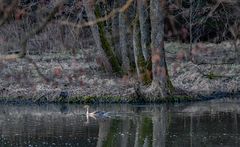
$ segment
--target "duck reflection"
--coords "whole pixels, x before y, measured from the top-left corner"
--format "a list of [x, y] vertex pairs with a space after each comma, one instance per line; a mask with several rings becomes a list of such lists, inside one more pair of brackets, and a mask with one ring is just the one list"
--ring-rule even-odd
[[60, 112], [63, 114], [67, 114], [68, 112], [68, 106], [65, 104], [61, 104], [60, 107]]

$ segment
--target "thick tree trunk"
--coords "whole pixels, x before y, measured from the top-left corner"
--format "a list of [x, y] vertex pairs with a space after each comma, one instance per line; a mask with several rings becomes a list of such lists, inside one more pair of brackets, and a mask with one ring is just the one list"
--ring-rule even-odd
[[140, 26], [141, 38], [141, 46], [143, 54], [145, 61], [148, 61], [150, 58], [150, 48], [149, 50], [150, 42], [150, 23], [149, 18], [148, 7], [147, 0], [138, 0], [137, 3], [137, 9], [139, 17]]
[[[126, 28], [127, 30], [126, 23], [126, 18], [125, 18], [126, 16], [124, 12], [120, 13], [119, 14], [119, 35], [120, 39], [119, 42], [121, 51], [122, 61], [122, 66], [124, 73], [128, 73], [130, 69], [130, 63], [127, 50], [127, 32]], [[125, 4], [126, 0], [120, 0], [120, 4], [121, 6]]]
[[152, 58], [151, 56], [152, 62], [152, 74], [153, 78], [152, 85], [150, 89], [154, 94], [153, 95], [156, 99], [160, 99], [158, 97], [165, 98], [170, 95], [171, 95], [173, 86], [172, 85], [169, 77], [165, 58], [164, 41], [164, 12], [162, 6], [161, 8], [160, 0], [151, 0], [150, 3], [150, 8], [151, 28], [151, 42], [152, 54], [151, 52]]
[[[101, 22], [96, 25], [91, 26], [91, 30], [93, 35], [94, 40], [98, 49], [100, 50], [102, 58], [108, 59], [108, 64], [110, 63], [113, 71], [117, 73], [121, 73], [121, 68], [117, 59], [112, 49], [110, 44], [107, 39], [105, 35], [104, 28], [104, 24]], [[95, 11], [96, 15], [94, 13], [95, 0], [84, 0], [83, 5], [84, 3], [85, 10], [87, 14], [88, 18], [88, 21], [95, 21], [98, 16], [99, 18], [100, 16], [100, 11], [98, 7], [97, 7]], [[107, 66], [109, 66], [108, 65], [104, 65]], [[97, 14], [97, 17], [96, 16]]]

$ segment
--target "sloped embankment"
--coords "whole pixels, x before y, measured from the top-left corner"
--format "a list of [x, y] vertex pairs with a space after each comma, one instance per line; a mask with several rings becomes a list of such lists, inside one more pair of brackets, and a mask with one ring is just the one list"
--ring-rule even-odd
[[[178, 87], [184, 90], [201, 95], [206, 97], [211, 96], [211, 97], [228, 96], [232, 94], [240, 93], [240, 70], [239, 57], [237, 56], [235, 47], [240, 48], [240, 42], [235, 46], [230, 42], [224, 42], [220, 44], [212, 44], [208, 43], [204, 44], [200, 43], [195, 45], [192, 51], [192, 56], [191, 58], [192, 62], [187, 62], [183, 60], [179, 60], [181, 53], [176, 53], [176, 61], [169, 63], [170, 75], [174, 86]], [[184, 45], [180, 46], [183, 50], [187, 50], [188, 46]], [[177, 46], [174, 43], [168, 46], [171, 51], [172, 46]]]
[[[4, 61], [0, 63], [0, 97], [4, 100], [27, 100], [40, 102], [43, 101], [54, 102], [58, 101], [77, 102], [85, 102], [92, 101], [93, 98], [99, 102], [128, 102], [134, 94], [134, 89], [135, 81], [133, 75], [121, 78], [103, 71], [101, 67], [101, 59], [96, 49], [86, 49], [82, 50], [75, 56], [67, 54], [48, 54], [40, 56], [32, 56], [42, 74], [48, 79], [44, 80], [37, 72], [35, 67], [24, 59], [20, 59], [15, 61], [5, 62]], [[195, 63], [187, 62], [181, 55], [185, 56], [185, 53], [179, 53], [179, 50], [185, 52], [187, 48], [187, 45], [177, 45], [173, 43], [166, 45], [168, 66], [170, 75], [174, 86], [185, 91], [199, 95], [206, 96], [218, 96], [226, 93], [231, 94], [239, 92], [240, 86], [240, 65], [235, 63], [223, 63], [219, 62], [219, 57], [217, 63], [214, 63], [211, 58], [211, 64], [208, 64], [206, 59], [204, 59], [204, 63], [195, 61]], [[196, 56], [200, 59], [207, 55], [199, 53]], [[218, 54], [216, 50], [214, 54]], [[226, 61], [233, 61], [232, 60], [223, 60]], [[210, 52], [211, 48], [207, 50]], [[225, 55], [224, 59], [228, 57]], [[175, 50], [171, 49], [174, 47]]]
[[106, 101], [110, 101], [110, 97], [115, 99], [114, 101], [126, 100], [123, 98], [129, 97], [130, 93], [133, 93], [133, 81], [128, 78], [118, 78], [105, 72], [101, 67], [101, 60], [96, 50], [92, 49], [85, 49], [75, 56], [67, 54], [48, 54], [40, 56], [31, 56], [37, 65], [39, 70], [45, 77], [40, 76], [35, 67], [25, 59], [19, 59], [15, 61], [1, 62], [0, 65], [0, 96], [2, 99], [15, 100], [46, 101], [50, 102], [61, 101], [78, 102], [83, 101], [87, 101], [95, 97], [102, 97]]

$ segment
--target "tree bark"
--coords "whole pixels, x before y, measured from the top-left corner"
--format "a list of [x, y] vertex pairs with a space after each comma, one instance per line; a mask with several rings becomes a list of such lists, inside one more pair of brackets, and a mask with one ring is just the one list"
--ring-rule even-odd
[[159, 100], [159, 97], [164, 98], [165, 98], [170, 95], [171, 95], [173, 87], [170, 80], [168, 73], [168, 71], [165, 57], [164, 42], [164, 12], [162, 6], [161, 8], [160, 0], [151, 0], [150, 3], [150, 8], [151, 28], [151, 48], [152, 54], [151, 52], [152, 58], [151, 56], [152, 62], [152, 73], [153, 79], [152, 84], [150, 90], [155, 94], [152, 96]]
[[[121, 61], [121, 51], [119, 47], [119, 26], [118, 17], [113, 17], [111, 20], [112, 24], [111, 27], [112, 43], [114, 47], [114, 51], [117, 56], [118, 60]], [[113, 4], [112, 9], [114, 9], [118, 8], [118, 1], [114, 1], [112, 2]]]
[[147, 8], [148, 4], [147, 6], [147, 0], [138, 0], [137, 3], [137, 9], [139, 17], [140, 28], [141, 36], [141, 45], [142, 51], [145, 61], [148, 61], [150, 58], [150, 49], [148, 48], [150, 45], [150, 27], [149, 14]]
[[[108, 59], [106, 65], [103, 65], [109, 67], [108, 63], [109, 64], [110, 62], [113, 71], [117, 73], [121, 73], [121, 68], [115, 54], [114, 53], [109, 42], [108, 41], [105, 35], [104, 28], [104, 24], [101, 22], [97, 24], [99, 25], [93, 25], [89, 27], [91, 27], [91, 31], [93, 35], [93, 37], [97, 47], [100, 51], [102, 58]], [[100, 11], [97, 7], [95, 10], [96, 16], [94, 13], [95, 0], [84, 0], [83, 5], [84, 3], [85, 10], [87, 14], [88, 18], [88, 21], [95, 21], [97, 17], [100, 17]]]
[[141, 48], [141, 43], [140, 32], [139, 25], [138, 21], [133, 24], [133, 45], [134, 53], [134, 57], [136, 68], [138, 79], [145, 84], [147, 84], [151, 82], [151, 76], [148, 71], [147, 64], [147, 63], [144, 59], [144, 57]]
[[[119, 14], [119, 35], [120, 39], [119, 42], [121, 51], [122, 61], [122, 66], [124, 73], [128, 73], [130, 69], [130, 63], [127, 50], [127, 32], [126, 28], [127, 30], [126, 23], [126, 18], [125, 18], [126, 16], [124, 12], [120, 13]], [[121, 6], [125, 4], [126, 0], [120, 0], [120, 4]]]
[[140, 70], [139, 59], [140, 49], [141, 45], [140, 47], [140, 42], [138, 36], [139, 30], [137, 26], [137, 22], [136, 22], [133, 27], [133, 45], [134, 53], [134, 57], [136, 68], [138, 79], [140, 79]]

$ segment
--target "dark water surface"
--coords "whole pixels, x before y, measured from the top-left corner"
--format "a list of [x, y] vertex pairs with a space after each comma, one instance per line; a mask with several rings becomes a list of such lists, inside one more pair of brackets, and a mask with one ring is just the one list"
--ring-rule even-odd
[[240, 146], [240, 100], [232, 99], [223, 99], [201, 102], [170, 105], [163, 104], [161, 105], [130, 105], [126, 104], [122, 105], [111, 104], [101, 105], [90, 105], [90, 111], [98, 110], [110, 112], [107, 117], [99, 118], [86, 118], [84, 105], [56, 105], [52, 104], [44, 105], [14, 105], [10, 104], [4, 105], [0, 104], [0, 146], [5, 147], [12, 146], [16, 147], [20, 146], [58, 146], [101, 147], [153, 147], [160, 147], [169, 146], [186, 147], [190, 146], [197, 147], [201, 147], [208, 146], [212, 147], [223, 146]]

